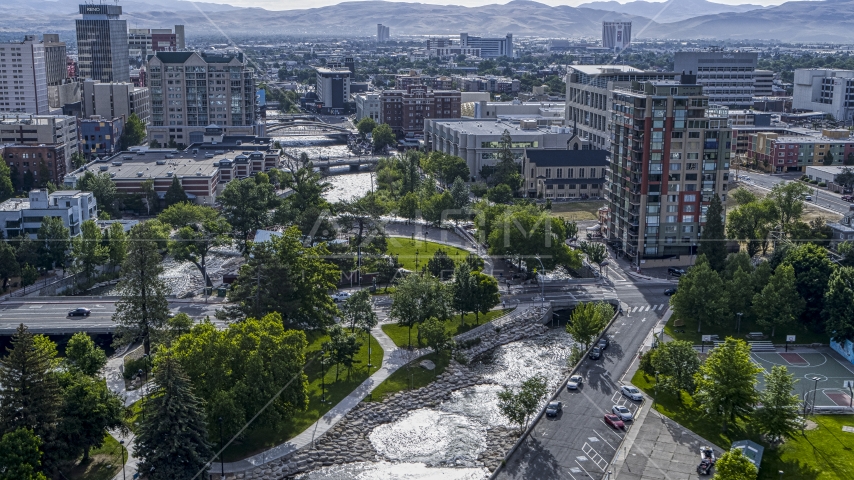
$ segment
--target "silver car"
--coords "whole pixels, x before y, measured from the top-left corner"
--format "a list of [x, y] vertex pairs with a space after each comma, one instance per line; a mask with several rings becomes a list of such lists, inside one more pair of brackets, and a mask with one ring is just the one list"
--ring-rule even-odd
[[612, 408], [612, 412], [618, 416], [624, 421], [630, 421], [633, 419], [633, 415], [630, 410], [623, 406], [619, 405], [614, 405]]
[[620, 390], [623, 395], [635, 401], [641, 401], [643, 398], [641, 393], [635, 386], [623, 385]]
[[577, 390], [583, 383], [583, 377], [580, 375], [574, 375], [570, 377], [570, 378], [567, 384], [567, 390]]

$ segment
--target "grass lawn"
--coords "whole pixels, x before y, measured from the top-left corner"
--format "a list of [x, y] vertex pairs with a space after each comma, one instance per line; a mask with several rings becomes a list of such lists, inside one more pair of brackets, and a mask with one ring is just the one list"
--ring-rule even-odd
[[[453, 316], [449, 321], [445, 322], [445, 329], [453, 336], [459, 334], [476, 327], [474, 314], [470, 313], [464, 316], [464, 322], [460, 322], [460, 315]], [[394, 342], [399, 347], [405, 347], [409, 346], [409, 328], [395, 324], [385, 324], [381, 328]], [[486, 323], [502, 315], [511, 309], [504, 310], [493, 310], [484, 315], [479, 315], [480, 324]], [[417, 339], [418, 327], [417, 325], [412, 328], [412, 344], [417, 346]]]
[[579, 221], [598, 220], [598, 209], [607, 203], [599, 200], [587, 202], [553, 202], [551, 212], [554, 215], [572, 221]]
[[[309, 382], [308, 389], [309, 404], [306, 410], [298, 412], [288, 422], [277, 429], [262, 427], [258, 428], [242, 439], [235, 440], [224, 453], [225, 461], [236, 461], [282, 443], [303, 431], [349, 394], [369, 376], [366, 365], [368, 346], [364, 336], [359, 336], [363, 344], [356, 356], [356, 361], [349, 381], [346, 369], [341, 367], [339, 381], [335, 380], [336, 374], [334, 366], [327, 365], [325, 377], [326, 403], [321, 403], [321, 366], [319, 362], [309, 364], [305, 370]], [[309, 344], [305, 355], [310, 358], [321, 348], [322, 343], [329, 340], [329, 336], [316, 332], [306, 332]], [[383, 349], [371, 335], [371, 373], [375, 373], [382, 363]]]
[[449, 257], [456, 262], [463, 261], [469, 255], [468, 251], [454, 247], [429, 241], [426, 242], [422, 239], [411, 240], [404, 237], [388, 237], [387, 242], [388, 243], [387, 254], [392, 255], [396, 255], [403, 268], [407, 270], [414, 271], [424, 266], [429, 259], [432, 258], [436, 251], [440, 249], [444, 250]]
[[[676, 339], [690, 341], [697, 345], [701, 344], [703, 334], [718, 334], [721, 340], [729, 336], [747, 341], [746, 335], [751, 332], [763, 332], [770, 336], [770, 329], [765, 329], [757, 325], [755, 321], [744, 318], [741, 323], [740, 334], [736, 331], [735, 319], [721, 326], [714, 326], [704, 325], [702, 333], [697, 333], [697, 325], [695, 321], [691, 320], [684, 321], [685, 326], [675, 327], [674, 322], [678, 319], [673, 315], [665, 327], [665, 333]], [[796, 344], [827, 343], [829, 339], [826, 333], [815, 333], [799, 324], [793, 324], [787, 327], [777, 327], [774, 338], [767, 338], [775, 344], [785, 344], [786, 335], [796, 335]], [[676, 329], [685, 331], [676, 333]]]
[[[729, 432], [723, 433], [718, 422], [704, 416], [703, 410], [696, 405], [687, 393], [682, 392], [683, 405], [679, 405], [676, 395], [660, 392], [654, 406], [658, 411], [723, 449], [728, 449], [733, 441], [747, 439], [755, 441], [766, 447], [758, 478], [762, 480], [779, 480], [778, 472], [782, 469], [785, 478], [804, 480], [844, 480], [854, 478], [854, 434], [841, 431], [843, 425], [854, 426], [854, 415], [819, 415], [809, 418], [818, 424], [818, 428], [800, 433], [775, 448], [770, 448], [750, 426], [742, 422], [730, 426]], [[631, 382], [651, 396], [655, 396], [654, 379], [638, 370]]]
[[[365, 398], [364, 401], [381, 401], [385, 396], [408, 389], [409, 389], [411, 384], [412, 389], [420, 388], [429, 384], [448, 367], [451, 356], [446, 352], [439, 356], [435, 353], [428, 354], [410, 362], [393, 373], [382, 383], [374, 390], [370, 396]], [[436, 368], [432, 371], [421, 368], [418, 364], [424, 360], [431, 360], [436, 364]]]
[[[69, 471], [63, 471], [63, 477], [73, 480], [109, 480], [119, 473], [122, 467], [122, 448], [118, 441], [110, 435], [107, 435], [101, 448], [90, 450], [90, 460], [84, 464], [78, 458], [78, 463]], [[132, 472], [128, 472], [128, 478], [132, 477]]]

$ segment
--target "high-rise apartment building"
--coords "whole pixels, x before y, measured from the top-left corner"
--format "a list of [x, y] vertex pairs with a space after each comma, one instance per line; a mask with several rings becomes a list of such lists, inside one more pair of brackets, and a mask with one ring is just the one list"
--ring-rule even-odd
[[131, 83], [99, 83], [92, 80], [87, 80], [83, 82], [82, 107], [84, 117], [98, 116], [109, 119], [122, 118], [125, 122], [133, 112], [146, 124], [150, 123], [151, 102], [149, 89], [145, 87], [136, 87]]
[[630, 46], [631, 40], [631, 32], [632, 22], [607, 22], [603, 22], [602, 46], [617, 52], [624, 50]]
[[350, 94], [350, 83], [352, 79], [352, 73], [349, 69], [343, 68], [318, 68], [316, 78], [316, 91], [318, 99], [323, 105], [323, 109], [338, 110], [344, 110]]
[[377, 24], [377, 43], [385, 43], [389, 41], [390, 35], [390, 31], [389, 27], [382, 24]]
[[854, 121], [854, 70], [828, 69], [797, 69], [794, 73], [793, 106], [794, 110], [811, 111], [819, 111], [832, 115], [836, 120], [849, 122]]
[[255, 82], [251, 70], [246, 67], [245, 59], [242, 53], [214, 54], [191, 52], [156, 52], [147, 61], [147, 81], [151, 99], [151, 122], [148, 129], [150, 139], [166, 145], [171, 140], [178, 144], [186, 145], [202, 139], [206, 125], [216, 125], [224, 129], [229, 134], [255, 134]]
[[696, 74], [698, 84], [702, 85], [704, 94], [708, 96], [710, 103], [737, 109], [751, 108], [753, 104], [753, 98], [755, 90], [755, 73], [758, 56], [757, 52], [735, 52], [716, 49], [701, 51], [683, 51], [674, 53], [674, 71]]
[[122, 7], [118, 5], [100, 4], [81, 4], [78, 11], [84, 18], [76, 20], [76, 25], [78, 56], [78, 76], [82, 79], [90, 78], [102, 82], [129, 82], [128, 36], [127, 21], [120, 18], [122, 11]]
[[633, 84], [629, 89], [618, 88], [612, 93], [614, 118], [609, 200], [610, 220], [606, 230], [607, 236], [621, 251], [644, 267], [690, 264], [694, 261], [708, 206], [715, 193], [725, 199], [730, 158], [731, 136], [725, 112], [708, 108], [709, 100], [692, 75], [683, 75], [680, 81], [651, 81]]
[[508, 57], [514, 57], [513, 44], [513, 35], [508, 33], [505, 37], [491, 38], [472, 36], [466, 33], [461, 33], [459, 43], [461, 48], [479, 48], [481, 57], [485, 58]]
[[453, 90], [437, 90], [421, 85], [409, 85], [406, 89], [398, 90], [385, 90], [380, 93], [380, 108], [381, 116], [379, 122], [388, 124], [396, 134], [405, 135], [423, 134], [424, 128], [424, 120], [432, 118], [449, 119], [461, 118], [461, 95], [459, 91]]
[[610, 93], [617, 87], [628, 88], [634, 82], [672, 80], [676, 79], [676, 74], [667, 72], [643, 71], [627, 65], [569, 65], [566, 80], [565, 126], [576, 128], [579, 136], [589, 141], [592, 148], [609, 150], [611, 142], [611, 108], [613, 101]]
[[44, 144], [59, 144], [64, 145], [65, 152], [63, 158], [69, 163], [73, 154], [78, 152], [78, 133], [77, 118], [72, 116], [52, 115], [24, 115], [8, 113], [0, 116], [0, 143], [7, 144], [39, 145]]
[[45, 52], [44, 45], [36, 41], [35, 35], [27, 35], [22, 42], [10, 42], [0, 43], [0, 89], [0, 112], [17, 112], [39, 114], [49, 114], [49, 108], [46, 73], [45, 68]]
[[66, 44], [60, 41], [58, 34], [44, 34], [42, 42], [45, 53], [45, 64], [47, 85], [52, 86], [61, 85], [67, 77], [67, 72], [66, 61], [67, 53]]

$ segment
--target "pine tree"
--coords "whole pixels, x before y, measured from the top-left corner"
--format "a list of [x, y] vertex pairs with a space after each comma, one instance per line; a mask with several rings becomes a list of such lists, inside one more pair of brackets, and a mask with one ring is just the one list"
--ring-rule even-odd
[[173, 176], [172, 182], [165, 194], [165, 203], [167, 208], [172, 205], [179, 203], [186, 202], [189, 200], [177, 176]]
[[727, 256], [723, 217], [723, 207], [719, 196], [716, 194], [712, 199], [706, 214], [706, 221], [700, 239], [700, 244], [698, 248], [698, 255], [705, 254], [709, 262], [710, 267], [720, 274], [724, 269]]
[[45, 446], [49, 445], [55, 436], [55, 429], [58, 413], [61, 403], [61, 393], [55, 369], [55, 349], [41, 348], [36, 344], [35, 338], [22, 323], [12, 338], [12, 347], [8, 349], [8, 355], [0, 360], [0, 423], [0, 432], [7, 433], [23, 428], [32, 430], [42, 441]]
[[121, 268], [122, 276], [117, 287], [121, 298], [116, 304], [116, 311], [111, 319], [118, 324], [116, 331], [116, 341], [120, 344], [142, 339], [145, 353], [150, 355], [151, 349], [150, 334], [165, 324], [169, 312], [166, 297], [166, 285], [159, 276], [163, 272], [162, 258], [158, 250], [157, 241], [159, 235], [150, 221], [135, 226], [131, 231], [127, 254]]
[[170, 356], [164, 356], [159, 360], [154, 377], [154, 389], [146, 401], [144, 406], [146, 414], [139, 430], [136, 453], [141, 460], [140, 471], [148, 472], [146, 477], [150, 480], [192, 479], [200, 471], [206, 468], [207, 463], [214, 457], [207, 440], [207, 434], [202, 405], [192, 392], [189, 379], [182, 369], [178, 361]]

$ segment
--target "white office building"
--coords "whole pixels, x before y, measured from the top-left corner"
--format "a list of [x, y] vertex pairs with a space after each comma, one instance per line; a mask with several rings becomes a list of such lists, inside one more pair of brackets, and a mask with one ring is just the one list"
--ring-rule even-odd
[[319, 101], [323, 103], [324, 108], [328, 108], [332, 110], [343, 110], [350, 96], [350, 84], [352, 77], [352, 73], [349, 69], [343, 68], [317, 68], [316, 88], [316, 92]]
[[29, 192], [28, 198], [13, 198], [0, 203], [0, 229], [7, 238], [17, 237], [27, 233], [31, 239], [35, 239], [44, 217], [56, 217], [60, 218], [72, 237], [79, 236], [82, 222], [97, 218], [97, 207], [94, 195], [90, 192], [85, 192], [77, 190], [60, 190], [50, 194], [45, 189], [37, 189]]
[[49, 106], [44, 44], [37, 41], [35, 35], [27, 35], [22, 42], [10, 42], [0, 43], [0, 112], [16, 112], [38, 114], [49, 114]]
[[743, 109], [752, 107], [755, 88], [755, 73], [758, 56], [757, 52], [737, 52], [716, 49], [712, 50], [684, 51], [674, 53], [674, 70], [678, 73], [697, 74], [696, 83], [703, 86], [703, 94], [708, 96], [709, 104], [723, 105], [729, 108]]
[[370, 118], [380, 123], [381, 108], [380, 95], [377, 93], [364, 93], [355, 95], [356, 113], [356, 120], [357, 122], [366, 117]]
[[632, 22], [611, 22], [605, 21], [603, 23], [602, 46], [614, 51], [619, 52], [629, 47], [631, 42], [631, 32]]
[[797, 69], [794, 74], [793, 109], [797, 111], [815, 111], [822, 112], [832, 115], [836, 120], [848, 122], [854, 121], [854, 71], [850, 70], [830, 69]]
[[382, 24], [377, 24], [377, 43], [384, 43], [388, 42], [390, 35], [390, 31], [389, 27]]
[[460, 33], [459, 47], [464, 49], [469, 48], [475, 48], [480, 49], [480, 56], [484, 58], [493, 58], [505, 56], [508, 57], [513, 57], [513, 35], [508, 33], [505, 37], [489, 38], [472, 36], [467, 33]]

